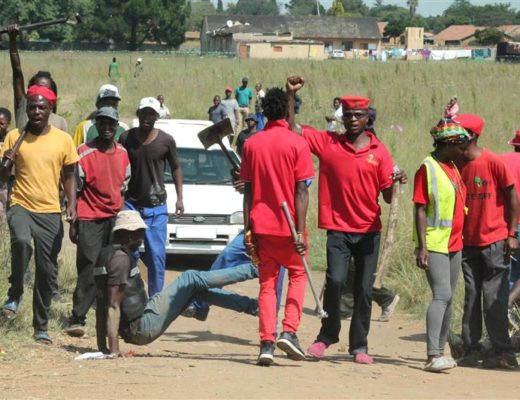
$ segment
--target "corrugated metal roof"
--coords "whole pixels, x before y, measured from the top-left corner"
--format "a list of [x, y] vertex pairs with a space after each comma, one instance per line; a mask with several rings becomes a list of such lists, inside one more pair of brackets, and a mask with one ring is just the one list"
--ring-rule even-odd
[[[214, 31], [217, 34], [225, 34], [237, 32], [248, 32], [252, 33], [273, 32], [292, 32], [294, 38], [328, 38], [332, 39], [336, 38], [340, 39], [344, 38], [381, 39], [381, 35], [375, 18], [367, 17], [345, 17], [323, 16], [319, 17], [315, 16], [302, 17], [292, 16], [245, 16], [223, 15], [205, 16], [206, 30], [210, 33]], [[233, 24], [230, 28], [226, 25], [229, 20]]]

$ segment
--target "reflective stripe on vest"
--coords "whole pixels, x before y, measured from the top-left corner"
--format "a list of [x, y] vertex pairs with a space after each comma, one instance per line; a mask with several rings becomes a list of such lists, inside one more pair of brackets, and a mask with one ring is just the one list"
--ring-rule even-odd
[[451, 235], [451, 231], [455, 206], [456, 196], [455, 190], [451, 181], [438, 162], [429, 155], [423, 162], [427, 170], [427, 176], [429, 203], [426, 208], [427, 225], [426, 234], [426, 246], [428, 250], [447, 254], [449, 251], [449, 242]]
[[451, 228], [453, 220], [452, 221], [453, 212], [450, 219], [444, 219], [440, 218], [440, 213], [439, 190], [437, 170], [439, 167], [442, 171], [442, 175], [446, 175], [445, 173], [435, 160], [430, 157], [431, 161], [427, 157], [424, 161], [425, 166], [426, 164], [428, 177], [430, 182], [428, 190], [433, 198], [433, 216], [427, 216], [427, 225], [431, 227], [442, 227]]

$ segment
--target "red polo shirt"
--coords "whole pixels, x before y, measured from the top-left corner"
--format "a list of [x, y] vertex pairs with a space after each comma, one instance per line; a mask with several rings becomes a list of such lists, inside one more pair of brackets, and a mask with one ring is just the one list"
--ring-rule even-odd
[[385, 145], [378, 140], [376, 136], [369, 132], [365, 132], [370, 138], [370, 144], [361, 150], [356, 150], [346, 139], [344, 135], [323, 131], [319, 131], [305, 125], [302, 129], [304, 138], [307, 142], [312, 153], [320, 159], [319, 180], [319, 227], [323, 229], [357, 233], [379, 232], [382, 226], [380, 219], [381, 210], [378, 201], [379, 192], [392, 186], [393, 160]]
[[287, 202], [293, 221], [295, 217], [295, 183], [313, 178], [314, 174], [312, 159], [308, 146], [303, 138], [289, 130], [289, 126], [285, 120], [277, 120], [267, 122], [264, 131], [248, 139], [244, 145], [240, 179], [251, 183], [252, 195], [252, 207], [250, 211], [250, 219], [253, 232], [257, 234], [264, 234], [280, 236], [292, 236], [281, 206], [282, 201]]
[[483, 247], [504, 239], [508, 237], [507, 211], [505, 206], [504, 193], [505, 189], [515, 184], [514, 178], [501, 157], [487, 149], [483, 149], [479, 158], [460, 165], [461, 176], [467, 188], [466, 205], [468, 209], [468, 213], [465, 218], [463, 234], [463, 240], [464, 246], [474, 246]]

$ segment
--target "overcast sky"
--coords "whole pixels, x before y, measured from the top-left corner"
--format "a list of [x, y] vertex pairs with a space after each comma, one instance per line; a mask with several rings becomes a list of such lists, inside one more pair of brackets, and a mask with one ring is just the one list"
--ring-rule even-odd
[[[453, 0], [419, 0], [418, 12], [424, 16], [441, 14], [447, 7], [453, 3]], [[499, 3], [510, 3], [513, 8], [520, 10], [520, 0], [470, 0], [471, 3], [475, 5], [481, 5]], [[406, 0], [384, 0], [383, 4], [394, 4], [406, 7]], [[331, 7], [332, 0], [320, 0], [321, 4], [326, 8]], [[373, 0], [364, 0], [368, 6], [372, 6], [374, 2]], [[236, 0], [224, 0], [224, 3], [232, 2], [236, 2]], [[289, 1], [282, 1], [278, 0], [279, 5]], [[212, 1], [216, 4], [216, 0]]]

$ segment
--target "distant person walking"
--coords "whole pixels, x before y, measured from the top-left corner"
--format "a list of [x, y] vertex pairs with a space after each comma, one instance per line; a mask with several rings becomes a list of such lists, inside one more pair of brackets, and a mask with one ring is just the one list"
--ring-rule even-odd
[[[60, 172], [64, 174], [64, 189], [67, 199], [66, 218], [70, 223], [76, 220], [76, 189], [75, 166], [79, 158], [71, 138], [67, 133], [49, 125], [49, 117], [56, 100], [56, 94], [47, 87], [34, 85], [27, 90], [27, 112], [29, 121], [26, 127], [26, 135], [16, 153], [12, 149], [22, 133], [18, 128], [10, 132], [5, 139], [3, 156], [14, 164], [15, 183], [11, 194], [8, 221], [11, 238], [11, 275], [9, 279], [10, 285], [6, 301], [2, 308], [2, 314], [5, 320], [12, 320], [17, 316], [24, 289], [23, 278], [34, 250], [36, 272], [33, 293], [33, 317], [34, 339], [39, 343], [52, 344], [48, 331], [48, 320], [53, 288], [57, 275], [57, 258], [61, 248], [63, 231], [59, 193]], [[0, 172], [2, 181], [6, 181], [12, 173], [12, 168], [3, 168]]]
[[327, 126], [326, 130], [329, 132], [335, 132], [339, 133], [342, 129], [341, 125], [342, 115], [341, 99], [338, 97], [333, 98], [333, 105], [330, 114], [325, 116], [325, 120], [327, 121]]
[[453, 358], [443, 355], [449, 331], [452, 311], [452, 300], [455, 290], [460, 269], [463, 244], [462, 235], [466, 197], [466, 187], [454, 162], [462, 155], [469, 142], [469, 134], [461, 126], [450, 119], [442, 119], [430, 132], [434, 141], [434, 151], [423, 162], [415, 176], [413, 200], [415, 204], [415, 226], [414, 237], [416, 244], [416, 265], [425, 271], [432, 293], [432, 299], [426, 315], [427, 335], [427, 359], [424, 371], [437, 372], [456, 367], [456, 363]]
[[250, 112], [250, 104], [252, 100], [253, 96], [252, 90], [248, 86], [248, 78], [244, 77], [242, 80], [242, 85], [235, 89], [235, 99], [237, 100], [238, 104], [239, 117], [237, 125], [238, 129], [237, 131], [240, 132], [245, 126], [245, 120]]
[[72, 312], [65, 332], [71, 336], [82, 337], [85, 333], [86, 316], [95, 298], [94, 270], [99, 255], [102, 248], [110, 243], [112, 230], [117, 213], [124, 208], [123, 194], [130, 178], [130, 165], [127, 153], [122, 145], [113, 141], [117, 130], [119, 116], [117, 110], [111, 107], [101, 107], [96, 113], [95, 118], [97, 129], [100, 134], [90, 142], [79, 146], [78, 153], [80, 158], [77, 171], [77, 178], [79, 183], [77, 205], [77, 221], [70, 226], [69, 234], [71, 241], [77, 245], [76, 263], [77, 273], [77, 280], [72, 300]]
[[143, 60], [142, 58], [137, 58], [134, 69], [134, 78], [137, 78], [142, 74], [144, 69]]
[[108, 76], [112, 83], [118, 84], [117, 83], [120, 78], [119, 64], [117, 62], [116, 57], [113, 57], [112, 61], [109, 65], [108, 72]]
[[163, 95], [161, 94], [160, 93], [157, 97], [158, 102], [159, 100], [160, 106], [160, 111], [159, 118], [162, 119], [167, 119], [171, 118], [171, 114], [169, 109], [165, 104], [165, 100]]
[[213, 99], [213, 104], [208, 110], [209, 120], [216, 124], [217, 123], [221, 121], [227, 117], [226, 108], [222, 105], [220, 96], [216, 95], [215, 95]]
[[230, 118], [232, 126], [234, 130], [234, 136], [240, 132], [238, 128], [238, 122], [240, 117], [239, 114], [239, 107], [238, 103], [236, 99], [232, 97], [233, 89], [230, 85], [225, 88], [225, 94], [224, 99], [221, 100], [221, 104], [225, 107], [226, 115], [229, 119]]
[[167, 226], [168, 221], [167, 194], [164, 182], [166, 163], [168, 163], [174, 181], [177, 197], [174, 214], [180, 215], [184, 212], [183, 197], [183, 177], [179, 161], [177, 156], [175, 140], [168, 134], [153, 126], [159, 117], [160, 108], [159, 101], [151, 96], [140, 100], [137, 111], [139, 126], [123, 133], [120, 138], [120, 142], [127, 150], [131, 165], [132, 174], [126, 194], [126, 208], [139, 211], [147, 226], [144, 243], [145, 251], [143, 260], [148, 270], [148, 291], [150, 297], [161, 291], [164, 285], [166, 254]]
[[[25, 90], [24, 78], [17, 46], [16, 39], [19, 33], [18, 25], [12, 25], [8, 27], [10, 60], [12, 69], [14, 100], [15, 120], [17, 129], [23, 130], [28, 122], [27, 105], [27, 98]], [[58, 93], [57, 86], [49, 71], [39, 71], [29, 79], [28, 87], [35, 85], [48, 87], [57, 97]], [[52, 107], [51, 113], [49, 117], [49, 124], [63, 131], [67, 132], [68, 128], [66, 120], [62, 117], [56, 114], [57, 109], [55, 101]]]

